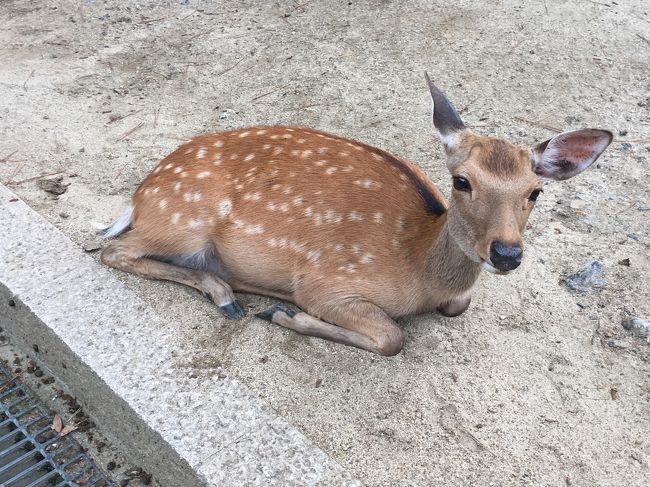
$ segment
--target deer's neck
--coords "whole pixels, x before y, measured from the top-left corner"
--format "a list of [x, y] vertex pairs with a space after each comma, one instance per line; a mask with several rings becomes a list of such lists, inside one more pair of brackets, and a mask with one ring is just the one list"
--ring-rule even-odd
[[459, 246], [450, 231], [450, 221], [453, 217], [453, 210], [445, 215], [445, 220], [435, 241], [428, 255], [427, 270], [431, 285], [431, 289], [443, 301], [466, 294], [476, 282], [481, 270], [480, 264], [469, 259]]

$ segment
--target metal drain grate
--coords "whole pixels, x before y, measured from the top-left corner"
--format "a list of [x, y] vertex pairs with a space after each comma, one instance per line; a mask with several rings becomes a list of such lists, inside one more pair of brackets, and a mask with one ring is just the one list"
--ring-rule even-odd
[[61, 437], [51, 428], [52, 418], [50, 414], [24, 385], [20, 384], [8, 370], [0, 365], [0, 487], [77, 487], [110, 487], [114, 486], [82, 451], [82, 447], [71, 437]]

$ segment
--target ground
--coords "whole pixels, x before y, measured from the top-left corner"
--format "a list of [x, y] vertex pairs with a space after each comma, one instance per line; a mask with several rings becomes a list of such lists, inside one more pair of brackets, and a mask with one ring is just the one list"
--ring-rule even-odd
[[[500, 136], [526, 147], [548, 138], [558, 130], [585, 127], [609, 128], [617, 138], [596, 165], [570, 182], [548, 184], [528, 225], [525, 264], [510, 276], [482, 275], [469, 310], [459, 318], [424, 315], [401, 320], [407, 336], [404, 352], [390, 359], [299, 335], [254, 318], [252, 314], [272, 304], [270, 299], [242, 295], [250, 316], [241, 322], [225, 321], [214, 306], [190, 289], [115, 273], [160, 313], [178, 324], [177, 366], [189, 370], [222, 364], [315, 443], [368, 485], [645, 485], [650, 471], [650, 345], [621, 327], [627, 313], [650, 320], [649, 275], [650, 43], [650, 8], [646, 2], [577, 1], [391, 2], [251, 2], [146, 1], [7, 1], [0, 4], [0, 180], [80, 246], [96, 247], [90, 221], [112, 221], [156, 162], [193, 134], [255, 124], [302, 124], [326, 130], [382, 147], [419, 165], [448, 195], [450, 183], [430, 122], [430, 103], [423, 77], [425, 68], [456, 105], [467, 123], [482, 134]], [[606, 284], [582, 294], [569, 290], [562, 280], [593, 259], [604, 263]], [[43, 187], [42, 175], [62, 176], [61, 183]]]

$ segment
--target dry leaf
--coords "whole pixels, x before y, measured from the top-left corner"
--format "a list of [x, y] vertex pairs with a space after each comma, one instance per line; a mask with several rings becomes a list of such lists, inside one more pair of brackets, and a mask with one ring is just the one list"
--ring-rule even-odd
[[56, 431], [57, 433], [61, 433], [63, 425], [62, 419], [58, 414], [56, 415], [55, 415], [53, 420], [52, 429]]
[[60, 436], [63, 437], [72, 432], [78, 429], [78, 427], [77, 426], [73, 424], [68, 424], [70, 425], [66, 425], [62, 430], [61, 429]]

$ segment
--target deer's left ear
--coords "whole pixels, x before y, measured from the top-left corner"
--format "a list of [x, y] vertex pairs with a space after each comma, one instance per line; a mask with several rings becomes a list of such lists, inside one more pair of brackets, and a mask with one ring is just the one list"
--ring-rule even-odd
[[532, 157], [533, 171], [542, 178], [557, 180], [564, 180], [572, 177], [580, 173], [590, 166], [610, 144], [613, 138], [613, 134], [607, 130], [593, 129], [584, 129], [562, 133], [538, 145], [532, 149]]

